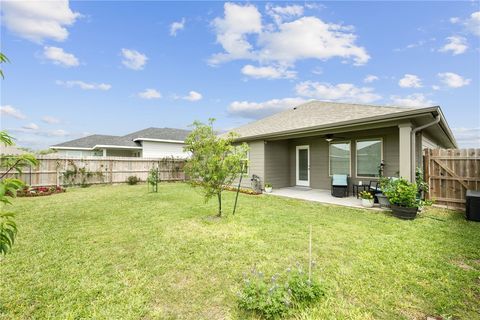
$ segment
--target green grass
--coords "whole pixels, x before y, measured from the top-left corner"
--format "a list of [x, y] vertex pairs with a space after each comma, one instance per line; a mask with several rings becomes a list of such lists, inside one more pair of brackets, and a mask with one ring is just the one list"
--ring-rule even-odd
[[[317, 265], [314, 276], [326, 285], [327, 297], [310, 308], [296, 314], [295, 319], [424, 319], [428, 315], [468, 319], [480, 319], [480, 223], [465, 221], [460, 213], [431, 208], [414, 221], [401, 221], [387, 213], [339, 207], [276, 197], [240, 195], [237, 215], [215, 220], [216, 200], [204, 204], [198, 192], [183, 184], [160, 184], [158, 193], [147, 193], [146, 185], [93, 187], [84, 189], [69, 189], [67, 193], [44, 197], [16, 199], [13, 208], [17, 212], [18, 240], [12, 252], [0, 261], [0, 319], [245, 319], [251, 316], [241, 313], [236, 304], [236, 295], [242, 282], [242, 274], [255, 266], [267, 275], [282, 271], [298, 261], [306, 266], [308, 258], [308, 230], [311, 223], [313, 231], [313, 255]], [[225, 192], [225, 210], [231, 210], [235, 193]]]

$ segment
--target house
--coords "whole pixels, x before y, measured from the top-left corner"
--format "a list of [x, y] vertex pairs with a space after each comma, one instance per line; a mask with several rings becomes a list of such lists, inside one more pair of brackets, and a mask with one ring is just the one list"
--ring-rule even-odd
[[[311, 101], [301, 105], [231, 130], [239, 135], [236, 141], [249, 144], [249, 161], [248, 176], [254, 174], [260, 177], [262, 183], [271, 183], [274, 188], [301, 186], [319, 189], [330, 189], [332, 174], [347, 174], [350, 178], [350, 183], [367, 182], [378, 178], [380, 168], [383, 163], [383, 176], [400, 176], [414, 181], [416, 167], [422, 167], [422, 148], [456, 148], [457, 144], [440, 107], [410, 108]], [[249, 186], [250, 182], [245, 178], [244, 186]]]
[[127, 157], [160, 158], [168, 157], [185, 158], [187, 154], [183, 151], [184, 141], [190, 131], [181, 129], [165, 128], [156, 128], [152, 127], [122, 136], [102, 135], [92, 135], [58, 144], [50, 147], [58, 152], [58, 155], [75, 157], [96, 156], [104, 157], [108, 156]]

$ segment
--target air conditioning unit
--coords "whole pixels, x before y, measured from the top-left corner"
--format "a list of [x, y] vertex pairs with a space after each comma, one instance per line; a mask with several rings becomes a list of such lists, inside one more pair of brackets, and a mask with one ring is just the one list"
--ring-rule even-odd
[[467, 190], [466, 195], [466, 219], [469, 220], [476, 221], [480, 221], [480, 191]]

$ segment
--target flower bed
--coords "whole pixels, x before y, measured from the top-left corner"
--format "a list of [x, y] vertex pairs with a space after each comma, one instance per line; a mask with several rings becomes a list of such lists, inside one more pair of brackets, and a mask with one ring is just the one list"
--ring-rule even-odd
[[20, 197], [27, 197], [44, 196], [51, 195], [53, 194], [66, 192], [66, 189], [59, 186], [53, 186], [47, 187], [49, 186], [30, 187], [26, 186], [21, 190], [17, 191], [17, 196]]
[[[258, 195], [262, 193], [258, 193], [251, 189], [245, 188], [240, 188], [239, 192], [242, 193], [252, 195]], [[224, 189], [228, 191], [232, 191], [236, 192], [237, 191], [237, 187], [233, 186], [228, 186]]]

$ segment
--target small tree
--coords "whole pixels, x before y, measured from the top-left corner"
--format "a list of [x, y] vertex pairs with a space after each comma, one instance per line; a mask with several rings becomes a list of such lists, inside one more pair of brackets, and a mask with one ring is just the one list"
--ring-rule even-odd
[[[17, 229], [14, 219], [14, 214], [10, 212], [5, 212], [4, 207], [11, 204], [10, 199], [16, 196], [16, 192], [24, 186], [24, 182], [18, 179], [9, 178], [5, 178], [8, 173], [14, 171], [21, 173], [23, 168], [30, 165], [35, 165], [39, 162], [32, 155], [28, 154], [24, 154], [20, 155], [1, 155], [0, 160], [0, 167], [5, 168], [5, 172], [0, 177], [0, 201], [3, 205], [0, 209], [0, 255], [5, 255], [10, 251], [14, 243]], [[5, 146], [14, 145], [13, 138], [5, 131], [0, 131], [0, 143], [4, 144]]]
[[205, 202], [217, 195], [218, 203], [218, 216], [222, 216], [222, 192], [226, 186], [230, 185], [235, 179], [241, 173], [245, 156], [248, 150], [248, 146], [244, 143], [240, 145], [233, 145], [235, 135], [230, 133], [224, 137], [217, 136], [213, 129], [214, 119], [209, 119], [208, 125], [197, 121], [193, 123], [194, 129], [186, 139], [184, 150], [191, 153], [191, 157], [187, 162], [184, 169], [187, 174], [190, 178], [190, 184], [195, 187], [203, 187]]

